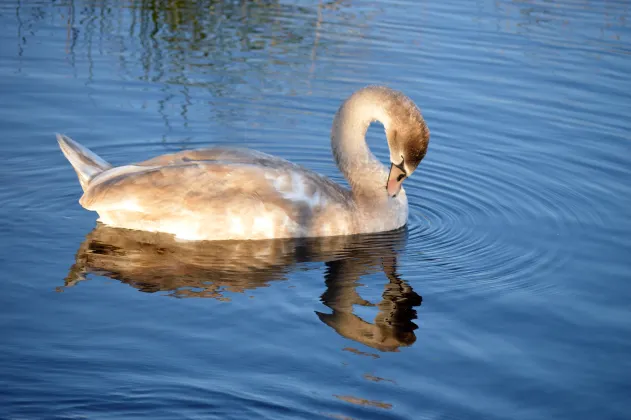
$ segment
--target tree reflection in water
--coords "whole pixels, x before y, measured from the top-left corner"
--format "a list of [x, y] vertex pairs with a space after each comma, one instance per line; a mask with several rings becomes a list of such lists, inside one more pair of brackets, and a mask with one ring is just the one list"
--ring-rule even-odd
[[[129, 112], [141, 109], [148, 114], [142, 120], [150, 121], [151, 113], [163, 127], [161, 132], [155, 133], [166, 150], [179, 150], [208, 135], [208, 121], [228, 134], [224, 138], [245, 138], [256, 142], [262, 121], [278, 118], [279, 112], [291, 123], [301, 120], [299, 114], [315, 112], [304, 107], [304, 98], [318, 88], [318, 97], [323, 94], [316, 82], [333, 73], [339, 59], [360, 64], [366, 53], [349, 47], [355, 39], [364, 37], [374, 14], [379, 13], [376, 7], [354, 7], [346, 0], [320, 0], [312, 3], [276, 0], [67, 0], [52, 5], [40, 1], [19, 2], [15, 12], [19, 23], [17, 43], [20, 57], [31, 48], [36, 37], [43, 35], [50, 20], [66, 27], [64, 47], [68, 74], [84, 83], [88, 94], [101, 97], [92, 103], [100, 114], [110, 106], [115, 113], [121, 107]], [[269, 95], [281, 95], [287, 98], [281, 105], [264, 104]], [[298, 106], [290, 97], [303, 98]]]

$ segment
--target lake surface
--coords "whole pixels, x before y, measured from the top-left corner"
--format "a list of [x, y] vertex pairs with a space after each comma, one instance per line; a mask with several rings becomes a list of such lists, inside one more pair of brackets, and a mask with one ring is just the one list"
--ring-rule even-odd
[[[11, 0], [0, 3], [0, 268], [0, 419], [88, 418], [93, 419], [256, 418], [455, 419], [627, 419], [631, 410], [631, 10], [627, 1], [273, 1], [167, 1]], [[211, 145], [247, 146], [287, 158], [343, 183], [329, 151], [330, 124], [339, 104], [355, 90], [376, 82], [404, 91], [420, 106], [432, 133], [428, 155], [405, 186], [411, 204], [407, 230], [367, 237], [291, 242], [192, 244], [95, 225], [97, 216], [78, 205], [81, 189], [72, 169], [59, 150], [53, 133], [66, 133], [116, 165], [142, 160], [162, 153]], [[368, 132], [369, 146], [384, 163], [389, 158], [382, 128], [376, 124]]]

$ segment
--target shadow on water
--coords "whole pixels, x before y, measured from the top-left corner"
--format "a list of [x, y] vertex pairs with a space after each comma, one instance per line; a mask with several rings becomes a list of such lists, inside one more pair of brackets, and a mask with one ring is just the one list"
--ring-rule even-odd
[[[397, 351], [399, 347], [412, 345], [416, 339], [415, 332], [416, 307], [421, 305], [422, 299], [397, 273], [397, 253], [403, 249], [407, 235], [406, 229], [384, 234], [290, 240], [193, 242], [180, 242], [167, 235], [114, 228], [99, 224], [86, 238], [76, 254], [76, 260], [65, 281], [65, 287], [75, 286], [89, 274], [103, 275], [120, 281], [146, 293], [166, 292], [168, 296], [183, 298], [193, 297], [229, 300], [225, 292], [239, 292], [267, 286], [269, 282], [283, 280], [292, 269], [305, 267], [300, 263], [321, 262], [326, 263], [325, 278], [326, 290], [320, 299], [333, 313], [315, 312], [320, 320], [342, 336], [381, 351]], [[361, 277], [382, 271], [388, 279], [379, 303], [374, 304], [362, 298], [357, 291]], [[371, 324], [353, 313], [354, 305], [376, 307], [379, 313]]]

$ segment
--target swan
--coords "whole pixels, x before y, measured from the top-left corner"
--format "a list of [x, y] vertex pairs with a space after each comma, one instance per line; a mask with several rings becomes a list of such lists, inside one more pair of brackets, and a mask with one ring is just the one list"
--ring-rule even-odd
[[[248, 240], [332, 236], [382, 232], [402, 228], [408, 221], [408, 201], [401, 183], [415, 171], [427, 151], [430, 133], [419, 109], [410, 98], [398, 91], [382, 86], [368, 86], [355, 92], [342, 103], [334, 118], [331, 133], [331, 148], [336, 164], [349, 183], [350, 190], [321, 175], [281, 158], [248, 149], [214, 147], [162, 155], [142, 162], [116, 167], [65, 135], [56, 134], [62, 152], [74, 168], [84, 193], [79, 202], [84, 208], [98, 213], [100, 222], [109, 226], [137, 230], [168, 233], [185, 240]], [[365, 137], [369, 124], [378, 120], [384, 127], [390, 153], [390, 169], [385, 168], [369, 150]]]

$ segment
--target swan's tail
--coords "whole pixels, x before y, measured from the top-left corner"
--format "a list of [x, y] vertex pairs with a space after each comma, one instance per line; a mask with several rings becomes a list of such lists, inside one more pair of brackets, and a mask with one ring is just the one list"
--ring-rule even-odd
[[66, 136], [61, 134], [57, 134], [57, 140], [62, 151], [65, 156], [69, 161], [78, 175], [79, 181], [84, 191], [85, 191], [90, 181], [98, 174], [113, 167], [113, 166], [101, 158], [93, 152]]

